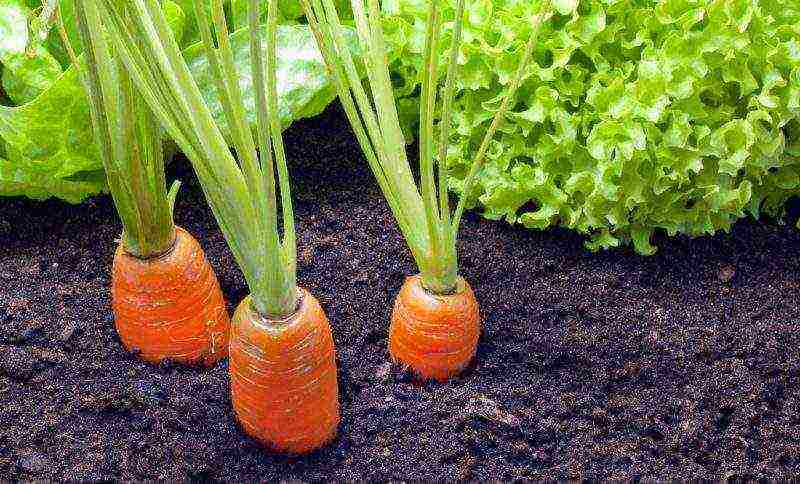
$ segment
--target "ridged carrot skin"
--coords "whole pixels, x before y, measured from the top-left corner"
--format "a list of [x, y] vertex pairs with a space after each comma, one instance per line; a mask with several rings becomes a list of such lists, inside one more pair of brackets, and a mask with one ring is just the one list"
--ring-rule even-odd
[[161, 256], [149, 259], [140, 259], [128, 254], [120, 244], [115, 254], [113, 266], [112, 294], [116, 328], [125, 348], [130, 351], [137, 350], [142, 359], [154, 363], [168, 358], [182, 364], [198, 364], [210, 366], [228, 354], [230, 322], [218, 280], [198, 242], [182, 228], [176, 227], [176, 238], [173, 248]]
[[393, 360], [409, 367], [412, 371], [423, 379], [444, 381], [459, 374], [474, 358], [480, 331], [479, 308], [472, 289], [466, 281], [459, 279], [458, 291], [451, 295], [436, 295], [423, 288], [421, 276], [417, 275], [407, 278], [396, 299], [391, 321], [389, 339], [389, 350]]
[[246, 298], [238, 307], [233, 318], [230, 352], [230, 367], [232, 402], [237, 418], [245, 432], [273, 451], [291, 454], [306, 454], [323, 446], [334, 438], [340, 418], [334, 343], [328, 320], [317, 299], [301, 288], [302, 300], [297, 312], [285, 320], [266, 320], [254, 310], [251, 298]]

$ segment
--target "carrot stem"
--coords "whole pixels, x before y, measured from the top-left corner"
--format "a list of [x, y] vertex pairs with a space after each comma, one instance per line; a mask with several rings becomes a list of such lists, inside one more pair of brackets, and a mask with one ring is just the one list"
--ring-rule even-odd
[[[449, 62], [443, 95], [443, 105], [438, 151], [435, 145], [434, 125], [439, 85], [438, 60], [443, 25], [441, 0], [429, 1], [423, 68], [421, 75], [420, 130], [419, 136], [420, 179], [419, 187], [410, 176], [411, 171], [406, 155], [389, 75], [379, 0], [351, 0], [357, 36], [364, 61], [368, 90], [364, 88], [347, 42], [334, 0], [300, 0], [343, 106], [361, 147], [419, 268], [423, 284], [428, 290], [441, 295], [454, 293], [458, 278], [457, 235], [463, 210], [464, 196], [451, 217], [448, 194], [447, 152], [455, 91], [454, 87], [458, 66], [458, 54], [462, 39], [465, 5], [465, 0], [457, 0]], [[516, 76], [496, 117], [465, 183], [471, 188], [486, 151], [526, 71], [536, 41], [540, 20], [519, 65]], [[549, 0], [543, 3], [542, 12], [549, 8]]]
[[130, 78], [111, 54], [109, 46], [101, 31], [92, 27], [99, 22], [100, 14], [94, 2], [76, 1], [76, 19], [79, 35], [85, 47], [86, 62], [79, 61], [67, 37], [60, 11], [56, 12], [59, 33], [74, 66], [79, 72], [88, 96], [96, 141], [99, 147], [111, 194], [123, 225], [123, 238], [125, 249], [139, 258], [153, 257], [166, 251], [174, 243], [175, 231], [172, 210], [173, 201], [169, 199], [165, 178], [161, 131], [147, 105], [143, 103]]
[[[172, 36], [158, 0], [130, 0], [122, 4], [115, 0], [97, 0], [98, 8], [103, 12], [105, 21], [96, 25], [97, 29], [105, 29], [131, 78], [166, 131], [178, 144], [194, 166], [210, 206], [243, 273], [258, 311], [263, 315], [280, 316], [294, 312], [297, 294], [296, 281], [296, 247], [294, 221], [288, 170], [278, 117], [276, 78], [277, 63], [275, 33], [277, 29], [277, 12], [271, 2], [267, 30], [266, 56], [262, 52], [259, 24], [261, 2], [250, 0], [247, 5], [254, 87], [258, 97], [257, 130], [255, 138], [245, 117], [245, 109], [235, 68], [228, 24], [222, 0], [211, 0], [212, 22], [203, 13], [202, 2], [195, 2], [201, 37], [222, 102], [234, 149], [241, 163], [237, 162], [189, 70], [178, 45]], [[283, 225], [278, 227], [278, 207], [280, 203]]]

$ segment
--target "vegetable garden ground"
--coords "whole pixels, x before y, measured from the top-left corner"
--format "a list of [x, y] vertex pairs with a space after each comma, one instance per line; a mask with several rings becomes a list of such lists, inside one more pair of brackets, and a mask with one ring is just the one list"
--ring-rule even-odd
[[[731, 233], [693, 240], [657, 238], [658, 254], [644, 259], [629, 248], [589, 255], [580, 236], [560, 229], [534, 233], [468, 215], [461, 239], [461, 266], [481, 302], [484, 326], [476, 364], [460, 380], [420, 385], [387, 364], [386, 338], [392, 301], [405, 276], [412, 272], [413, 263], [341, 113], [333, 107], [321, 117], [296, 123], [286, 134], [298, 218], [299, 281], [319, 297], [332, 323], [338, 356], [342, 419], [337, 440], [306, 458], [277, 457], [262, 451], [236, 427], [231, 409], [226, 362], [207, 372], [164, 365], [154, 368], [124, 352], [114, 329], [108, 293], [110, 264], [120, 226], [108, 196], [75, 207], [59, 202], [1, 201], [0, 211], [0, 479], [220, 479], [238, 481], [289, 479], [447, 479], [605, 477], [780, 477], [800, 474], [800, 234], [795, 227], [800, 205], [793, 202], [787, 226], [744, 220]], [[231, 307], [245, 296], [246, 288], [186, 161], [177, 161], [170, 173], [186, 181], [178, 203], [175, 221], [192, 232], [206, 249]]]

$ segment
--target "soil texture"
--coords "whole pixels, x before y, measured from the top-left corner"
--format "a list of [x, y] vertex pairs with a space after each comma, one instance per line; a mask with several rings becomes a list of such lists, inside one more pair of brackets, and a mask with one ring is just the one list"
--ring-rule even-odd
[[[529, 231], [467, 215], [460, 238], [461, 269], [481, 304], [483, 328], [476, 361], [462, 377], [444, 384], [421, 384], [388, 363], [387, 334], [393, 300], [405, 277], [414, 273], [414, 264], [340, 111], [334, 107], [320, 117], [295, 124], [286, 134], [298, 225], [299, 281], [320, 300], [331, 322], [337, 349], [342, 420], [338, 436], [328, 447], [303, 458], [266, 453], [242, 433], [232, 415], [227, 361], [205, 371], [166, 364], [150, 366], [124, 351], [115, 332], [109, 299], [110, 265], [121, 227], [108, 196], [75, 207], [55, 201], [0, 200], [0, 479], [223, 480], [231, 481], [404, 479], [445, 480], [540, 478], [598, 478], [701, 477], [713, 479], [800, 476], [800, 231], [796, 230], [797, 203], [783, 226], [770, 221], [741, 220], [729, 234], [697, 239], [659, 237], [657, 255], [641, 258], [628, 248], [596, 254], [587, 253], [581, 236], [563, 230]], [[199, 240], [216, 270], [231, 310], [248, 292], [185, 159], [172, 163], [169, 177], [184, 180], [175, 219]]]

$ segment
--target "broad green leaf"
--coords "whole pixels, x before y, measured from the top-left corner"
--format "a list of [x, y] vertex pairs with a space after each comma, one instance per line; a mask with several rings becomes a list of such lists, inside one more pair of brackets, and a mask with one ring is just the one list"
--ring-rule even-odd
[[35, 167], [38, 173], [49, 173], [52, 177], [61, 179], [69, 177], [79, 172], [99, 170], [101, 165], [93, 141], [93, 137], [87, 101], [77, 75], [76, 69], [72, 67], [58, 79], [53, 86], [33, 101], [21, 107], [0, 107], [0, 137], [5, 141], [8, 154], [11, 161], [25, 162], [27, 167]]
[[11, 101], [16, 105], [24, 104], [33, 100], [52, 85], [62, 73], [61, 64], [43, 48], [39, 47], [33, 57], [23, 53], [7, 56], [4, 60], [4, 70], [2, 78], [2, 86]]
[[31, 12], [21, 0], [0, 0], [0, 62], [3, 66], [2, 81], [2, 87], [11, 102], [17, 105], [26, 103], [34, 99], [51, 85], [60, 75], [62, 71], [60, 64], [47, 50], [44, 46], [35, 41], [29, 49], [30, 36], [28, 25]]
[[[329, 83], [325, 67], [316, 45], [314, 38], [307, 26], [301, 25], [282, 25], [277, 29], [277, 75], [280, 117], [284, 127], [298, 119], [310, 117], [321, 113], [335, 97], [334, 90]], [[213, 81], [209, 63], [200, 45], [196, 44], [188, 48], [184, 53], [187, 62], [213, 115], [222, 129], [227, 133], [227, 123]], [[250, 75], [249, 33], [247, 29], [242, 29], [231, 35], [231, 41], [237, 70], [247, 112], [247, 118], [254, 126], [255, 122], [255, 96]], [[265, 26], [260, 33], [263, 37], [266, 32]]]
[[[98, 153], [94, 145], [88, 104], [74, 67], [71, 67], [46, 91], [30, 103], [17, 107], [0, 107], [0, 137], [6, 145], [7, 163], [15, 168], [15, 176], [18, 180], [28, 171], [42, 191], [53, 186], [52, 195], [64, 198], [65, 185], [56, 183], [84, 173], [97, 174], [102, 169]], [[278, 33], [279, 62], [278, 69], [278, 85], [281, 120], [288, 126], [294, 120], [318, 114], [334, 99], [315, 41], [306, 26], [279, 26]], [[210, 77], [208, 62], [198, 45], [187, 48], [185, 55], [204, 96], [221, 126], [225, 126], [225, 120]], [[250, 78], [248, 37], [246, 30], [233, 34], [232, 39], [249, 118], [254, 122], [254, 95]], [[91, 194], [82, 186], [70, 193], [70, 202], [79, 193]], [[5, 186], [8, 192], [0, 185], [0, 196], [20, 193]], [[45, 174], [53, 180], [43, 180]], [[181, 19], [178, 14], [171, 19]]]
[[0, 158], [0, 196], [23, 196], [34, 199], [41, 200], [53, 197], [57, 197], [71, 203], [78, 203], [104, 190], [105, 182], [103, 173], [96, 171], [65, 179], [54, 177], [45, 168], [33, 163], [18, 161], [11, 161]]

